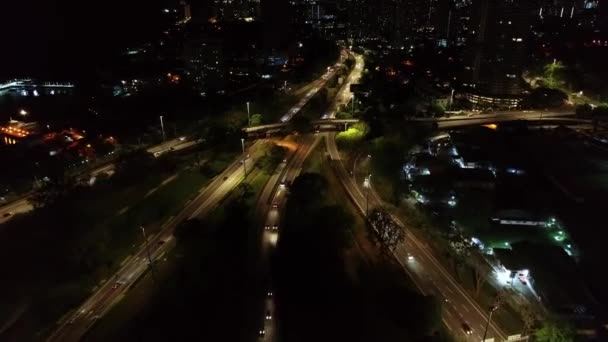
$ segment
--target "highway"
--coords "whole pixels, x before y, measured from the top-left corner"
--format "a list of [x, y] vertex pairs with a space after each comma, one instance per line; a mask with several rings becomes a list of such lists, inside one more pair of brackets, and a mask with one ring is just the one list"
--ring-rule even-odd
[[508, 111], [504, 112], [496, 112], [488, 114], [477, 114], [469, 116], [456, 116], [448, 118], [428, 119], [413, 119], [413, 121], [428, 122], [433, 122], [437, 124], [437, 128], [442, 129], [446, 129], [466, 126], [486, 124], [518, 120], [530, 120], [534, 121], [541, 120], [545, 121], [557, 119], [562, 120], [568, 120], [575, 115], [573, 111]]
[[[127, 294], [129, 289], [148, 269], [148, 253], [153, 261], [160, 259], [168, 251], [174, 247], [173, 230], [184, 220], [203, 217], [240, 183], [244, 177], [244, 169], [240, 158], [232, 163], [192, 200], [188, 202], [183, 210], [176, 216], [171, 218], [162, 225], [160, 231], [153, 236], [147, 236], [147, 245], [143, 241], [137, 252], [125, 260], [120, 268], [113, 277], [100, 285], [85, 302], [66, 316], [47, 340], [48, 342], [55, 341], [79, 341], [94, 324], [101, 317], [116, 303]], [[290, 120], [314, 94], [332, 77], [335, 72], [335, 66], [315, 82], [315, 87], [301, 99], [302, 100], [280, 119], [285, 122]], [[147, 151], [157, 156], [168, 151], [173, 151], [191, 146], [179, 138], [148, 149]], [[246, 161], [249, 171], [261, 154], [260, 148], [265, 140], [257, 140], [252, 146], [247, 149], [246, 154], [250, 156]], [[290, 164], [301, 168], [305, 156], [301, 156], [298, 151]], [[273, 337], [272, 330], [268, 336]], [[286, 170], [290, 170], [292, 166], [288, 166]], [[336, 67], [342, 64], [337, 62]]]
[[[185, 220], [202, 217], [218, 205], [220, 201], [238, 185], [244, 177], [243, 165], [237, 159], [211, 182], [207, 187], [203, 188], [195, 198], [187, 203], [184, 209], [176, 216], [172, 217], [162, 225], [160, 230], [157, 234], [147, 237], [147, 249], [144, 240], [135, 254], [125, 260], [122, 266], [113, 277], [104, 283], [81, 305], [76, 309], [61, 323], [53, 334], [46, 341], [78, 341], [95, 323], [101, 317], [128, 292], [130, 286], [134, 284], [148, 269], [148, 262], [147, 255], [148, 251], [153, 262], [162, 258], [164, 254], [174, 247], [173, 232], [178, 225]], [[251, 157], [246, 161], [248, 165], [253, 165], [262, 153], [260, 149], [264, 140], [258, 140], [246, 151]]]
[[[0, 224], [6, 222], [16, 215], [26, 213], [34, 209], [32, 205], [28, 202], [31, 195], [0, 207]], [[198, 143], [194, 141], [189, 141], [183, 138], [177, 138], [148, 148], [147, 151], [157, 157], [164, 153], [181, 150], [195, 145]], [[97, 168], [90, 171], [89, 174], [92, 177], [96, 177], [102, 173], [113, 174], [115, 166], [112, 162], [108, 164], [102, 165]]]
[[[421, 238], [413, 234], [411, 230], [407, 229], [404, 243], [398, 246], [393, 253], [395, 257], [400, 263], [422, 293], [435, 295], [442, 300], [443, 315], [442, 320], [446, 327], [453, 335], [468, 341], [481, 341], [488, 317], [488, 308], [481, 308], [456, 281], [437, 260], [428, 246]], [[369, 207], [373, 208], [383, 203], [373, 188], [373, 184], [368, 197], [367, 189], [363, 187], [363, 182], [359, 182], [349, 174], [342, 162], [335, 141], [335, 133], [326, 133], [327, 149], [330, 155], [335, 173], [341, 182], [352, 201], [361, 213], [365, 216], [366, 196], [369, 198]], [[487, 339], [493, 338], [497, 341], [506, 340], [507, 336], [505, 332], [493, 322], [489, 326]], [[472, 334], [465, 334], [462, 324], [467, 323], [472, 328]], [[392, 218], [405, 229], [406, 226], [396, 217]]]
[[[284, 123], [289, 121], [307, 104], [310, 99], [314, 96], [324, 87], [328, 80], [332, 78], [340, 67], [342, 66], [342, 62], [338, 62], [327, 70], [320, 78], [313, 82], [313, 86], [311, 90], [294, 106], [284, 115], [281, 117], [280, 121]], [[344, 54], [341, 55], [344, 56]]]
[[[275, 333], [278, 319], [275, 313], [275, 308], [274, 295], [267, 295], [273, 292], [272, 280], [270, 274], [270, 255], [272, 250], [277, 244], [281, 230], [280, 225], [280, 215], [286, 200], [288, 186], [299, 176], [304, 162], [309, 155], [315, 148], [321, 140], [321, 136], [317, 135], [298, 136], [297, 149], [289, 154], [287, 162], [280, 165], [276, 172], [272, 175], [262, 191], [256, 207], [256, 216], [260, 217], [264, 227], [262, 243], [262, 274], [265, 278], [267, 286], [266, 296], [264, 304], [264, 308], [263, 327], [259, 327], [264, 333], [259, 340], [271, 342], [277, 341], [278, 337]], [[270, 313], [270, 320], [266, 317]]]
[[348, 103], [352, 99], [354, 95], [350, 90], [350, 85], [358, 83], [362, 75], [364, 68], [364, 61], [363, 56], [352, 53], [355, 59], [355, 64], [345, 83], [338, 93], [335, 98], [334, 103], [330, 108], [329, 113], [323, 115], [321, 119], [334, 119], [339, 105]]

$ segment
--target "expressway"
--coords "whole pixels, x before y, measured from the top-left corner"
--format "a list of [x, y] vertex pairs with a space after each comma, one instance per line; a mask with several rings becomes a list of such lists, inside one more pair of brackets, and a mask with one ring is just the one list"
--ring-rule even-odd
[[[342, 66], [342, 62], [338, 62], [333, 66], [328, 68], [328, 69], [320, 78], [313, 82], [313, 86], [302, 99], [285, 114], [281, 117], [280, 121], [284, 123], [289, 121], [307, 104], [309, 100], [319, 92], [325, 85], [336, 73], [338, 69]], [[344, 53], [342, 52], [341, 56], [344, 56]]]
[[[26, 213], [32, 210], [33, 206], [28, 201], [31, 195], [25, 197], [0, 207], [0, 224], [4, 223], [11, 219], [14, 215]], [[190, 147], [198, 143], [194, 141], [189, 141], [183, 138], [177, 138], [148, 148], [147, 151], [157, 157], [164, 153], [171, 151], [176, 151]], [[102, 165], [97, 168], [90, 171], [89, 174], [91, 177], [95, 177], [103, 173], [110, 174], [114, 173], [115, 166], [112, 162], [108, 164]]]
[[354, 102], [354, 93], [351, 92], [350, 89], [351, 84], [357, 84], [361, 78], [364, 67], [364, 60], [362, 56], [357, 54], [352, 53], [355, 59], [355, 64], [347, 80], [338, 93], [335, 98], [334, 103], [330, 108], [330, 111], [322, 116], [322, 119], [334, 119], [339, 105], [348, 103], [352, 99]]
[[[125, 260], [120, 268], [113, 277], [100, 285], [85, 302], [66, 316], [46, 341], [79, 341], [94, 324], [101, 317], [116, 303], [127, 294], [129, 289], [149, 268], [149, 259], [153, 260], [152, 265], [174, 246], [173, 231], [184, 220], [203, 217], [220, 203], [220, 201], [238, 185], [244, 177], [244, 169], [241, 159], [237, 159], [219, 175], [193, 199], [189, 201], [181, 212], [164, 223], [157, 234], [146, 238], [136, 252]], [[316, 81], [312, 91], [305, 95], [300, 102], [282, 117], [281, 121], [285, 122], [291, 120], [314, 94], [331, 78], [341, 63], [337, 63], [335, 67], [331, 69]], [[180, 139], [173, 140], [147, 150], [156, 156], [168, 151], [172, 151], [182, 148], [188, 144]], [[245, 162], [245, 166], [253, 165], [263, 152], [261, 148], [265, 140], [258, 140], [247, 149], [246, 153], [249, 157]], [[290, 171], [294, 164], [299, 171], [306, 155], [301, 156], [301, 148], [285, 169]], [[290, 174], [294, 178], [291, 170]]]
[[413, 121], [437, 123], [437, 129], [446, 129], [467, 126], [486, 124], [509, 121], [520, 120], [543, 121], [560, 120], [578, 122], [582, 122], [571, 117], [575, 115], [572, 111], [507, 111], [505, 112], [496, 112], [489, 114], [478, 114], [470, 116], [433, 119], [413, 119]]
[[[405, 241], [396, 248], [393, 253], [395, 257], [422, 293], [428, 295], [434, 295], [443, 300], [443, 323], [452, 334], [469, 341], [481, 341], [488, 318], [488, 308], [481, 308], [436, 259], [427, 244], [410, 230], [406, 230]], [[366, 200], [369, 200], [369, 207], [373, 208], [384, 203], [374, 190], [366, 188], [349, 174], [342, 162], [335, 141], [335, 133], [327, 133], [327, 149], [333, 164], [333, 168], [351, 200], [364, 216], [366, 211]], [[493, 322], [491, 322], [488, 329], [487, 339], [493, 338], [497, 341], [507, 340], [507, 336], [504, 331]], [[462, 326], [466, 323], [472, 329], [472, 334], [466, 334]], [[398, 218], [393, 216], [394, 220], [402, 227], [406, 227]]]
[[[219, 204], [221, 200], [239, 184], [244, 177], [243, 164], [236, 160], [212, 181], [207, 187], [203, 188], [195, 198], [188, 202], [183, 210], [176, 216], [172, 217], [162, 225], [159, 232], [152, 236], [147, 236], [147, 241], [142, 241], [142, 244], [135, 253], [124, 261], [121, 267], [114, 276], [105, 282], [81, 305], [70, 314], [57, 328], [47, 341], [78, 341], [95, 323], [101, 317], [117, 302], [126, 295], [129, 289], [148, 269], [148, 252], [153, 264], [174, 247], [173, 232], [176, 227], [185, 220], [202, 217]], [[258, 140], [247, 151], [250, 156], [246, 163], [251, 166], [262, 154], [261, 148], [263, 140]]]
[[315, 148], [321, 140], [321, 136], [317, 135], [312, 136], [308, 135], [299, 137], [298, 145], [296, 151], [290, 154], [287, 159], [287, 163], [281, 165], [269, 180], [263, 189], [257, 203], [256, 210], [256, 216], [260, 217], [264, 223], [264, 227], [262, 243], [262, 273], [267, 289], [266, 297], [264, 303], [264, 322], [262, 327], [260, 327], [260, 340], [271, 342], [279, 339], [276, 335], [277, 317], [275, 313], [275, 306], [272, 281], [270, 274], [270, 255], [279, 238], [280, 230], [280, 213], [285, 204], [287, 192], [287, 188], [300, 173], [304, 162], [309, 155]]

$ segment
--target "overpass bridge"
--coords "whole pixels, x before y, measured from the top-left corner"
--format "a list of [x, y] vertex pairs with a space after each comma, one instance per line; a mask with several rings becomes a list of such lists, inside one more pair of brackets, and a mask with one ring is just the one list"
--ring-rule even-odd
[[[359, 119], [324, 119], [322, 120], [314, 120], [310, 122], [314, 130], [346, 130], [349, 125], [359, 122]], [[256, 136], [275, 134], [281, 132], [290, 127], [290, 123], [276, 123], [274, 124], [270, 124], [243, 128], [242, 131], [249, 137], [258, 137]]]
[[571, 111], [509, 111], [507, 112], [498, 112], [486, 114], [480, 114], [447, 118], [428, 118], [412, 119], [413, 122], [417, 122], [423, 124], [430, 124], [436, 129], [447, 129], [495, 123], [523, 120], [545, 124], [550, 124], [552, 123], [566, 125], [589, 124], [590, 120], [583, 120], [575, 118], [575, 113]]

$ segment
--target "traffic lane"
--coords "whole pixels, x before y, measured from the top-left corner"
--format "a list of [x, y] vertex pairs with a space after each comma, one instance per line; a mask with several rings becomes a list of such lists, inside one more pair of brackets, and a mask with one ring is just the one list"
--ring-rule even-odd
[[[487, 321], [485, 316], [477, 311], [475, 306], [462, 292], [455, 283], [449, 281], [445, 282], [445, 274], [439, 269], [433, 269], [432, 265], [436, 265], [433, 259], [419, 247], [420, 245], [412, 244], [410, 248], [411, 253], [418, 259], [421, 265], [427, 272], [431, 272], [442, 281], [434, 281], [449, 287], [446, 293], [453, 293], [451, 301], [462, 307], [466, 307], [469, 312], [467, 318], [472, 322], [477, 322], [476, 325], [480, 325]], [[365, 202], [365, 197], [352, 177], [349, 177], [343, 167], [339, 167], [335, 169], [338, 170], [339, 176], [348, 188], [354, 200], [359, 203], [361, 209]], [[500, 333], [494, 327], [491, 323], [488, 333], [494, 336], [504, 337], [504, 334]], [[453, 324], [452, 329], [457, 330], [462, 330], [461, 326], [462, 322], [454, 326]], [[401, 260], [408, 257], [401, 256]], [[475, 317], [476, 313], [479, 313], [479, 317]], [[412, 240], [406, 237], [406, 241]]]
[[12, 219], [15, 215], [20, 214], [26, 213], [33, 210], [33, 206], [29, 202], [27, 199], [23, 199], [4, 206], [0, 208], [0, 224], [4, 223]]
[[[48, 340], [51, 341], [59, 341], [75, 339], [78, 340], [86, 330], [90, 327], [90, 322], [81, 322], [81, 316], [77, 315], [71, 320], [64, 322]], [[218, 179], [226, 173], [234, 173], [234, 168], [240, 169], [238, 161], [235, 161], [228, 169], [223, 172], [191, 202], [187, 204], [185, 209], [180, 213], [182, 218], [186, 217], [188, 213], [198, 211], [189, 208], [198, 207], [201, 200], [205, 200], [200, 205], [206, 204], [209, 206], [208, 198], [218, 198], [214, 196], [208, 196], [208, 192], [214, 193], [218, 191], [223, 183]], [[117, 273], [120, 278], [126, 276], [134, 282], [139, 275], [147, 269], [146, 252], [143, 243], [142, 246], [133, 258], [128, 259], [124, 266]], [[114, 283], [110, 282], [106, 282], [102, 287], [79, 308], [78, 311], [90, 312], [92, 308], [99, 308], [100, 303], [104, 304], [109, 300], [108, 293], [112, 292]], [[153, 236], [150, 242], [151, 253], [156, 253], [160, 250], [168, 249], [169, 244], [157, 244], [161, 238], [167, 239], [167, 234], [172, 232], [175, 227], [181, 220], [176, 220], [173, 218], [167, 221], [160, 233]], [[260, 142], [256, 142], [250, 149], [251, 153], [255, 152]], [[125, 291], [132, 283], [125, 283], [121, 290]], [[104, 306], [107, 310], [110, 306]]]
[[[477, 337], [479, 341], [482, 336], [480, 335], [485, 327], [485, 318], [478, 315], [462, 297], [458, 296], [457, 292], [450, 284], [445, 282], [441, 274], [429, 267], [430, 262], [423, 252], [418, 249], [418, 246], [410, 242], [406, 238], [406, 242], [396, 248], [395, 253], [398, 259], [405, 261], [401, 264], [410, 271], [408, 272], [419, 288], [427, 289], [428, 294], [434, 294], [441, 302], [444, 314], [445, 324], [449, 324], [450, 330], [464, 337]], [[466, 322], [473, 330], [472, 334], [466, 334], [462, 326]], [[488, 334], [488, 338], [500, 336], [492, 334], [490, 328]]]
[[[264, 222], [264, 236], [262, 252], [263, 263], [268, 270], [267, 274], [269, 274], [269, 259], [271, 249], [275, 247], [277, 242], [280, 230], [279, 226], [280, 222], [280, 211], [286, 201], [287, 193], [287, 188], [281, 184], [285, 179], [298, 176], [291, 171], [300, 169], [302, 164], [314, 146], [314, 141], [319, 141], [316, 138], [312, 139], [307, 136], [301, 138], [296, 151], [283, 170], [283, 172], [279, 172], [279, 177], [275, 177], [266, 184], [264, 191], [272, 191], [270, 198], [270, 204], [262, 198], [259, 199], [259, 204], [258, 208], [265, 208], [266, 218]], [[275, 332], [277, 322], [275, 314], [274, 296], [266, 296], [264, 308], [263, 327], [264, 334], [259, 339], [267, 342], [276, 340]], [[268, 288], [272, 288], [271, 284]]]

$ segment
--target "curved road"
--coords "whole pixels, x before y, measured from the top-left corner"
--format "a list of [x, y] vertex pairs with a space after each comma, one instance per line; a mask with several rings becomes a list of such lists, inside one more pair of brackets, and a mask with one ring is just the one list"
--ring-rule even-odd
[[[420, 237], [413, 234], [411, 230], [406, 229], [406, 237], [404, 243], [398, 246], [393, 253], [396, 258], [410, 276], [422, 293], [435, 295], [443, 300], [443, 315], [442, 319], [445, 325], [454, 335], [469, 341], [480, 341], [488, 318], [487, 310], [480, 307], [433, 256], [432, 252]], [[339, 152], [335, 142], [335, 133], [327, 133], [327, 149], [333, 162], [333, 169], [354, 204], [365, 217], [367, 190], [352, 177], [346, 169], [341, 160]], [[493, 338], [498, 341], [507, 339], [507, 334], [492, 321], [488, 330], [487, 339]], [[369, 207], [372, 208], [383, 203], [373, 189], [369, 194]], [[462, 327], [462, 323], [467, 323], [474, 332], [470, 335], [466, 335]], [[405, 229], [405, 225], [397, 218], [392, 218]], [[413, 259], [408, 258], [413, 255]]]

